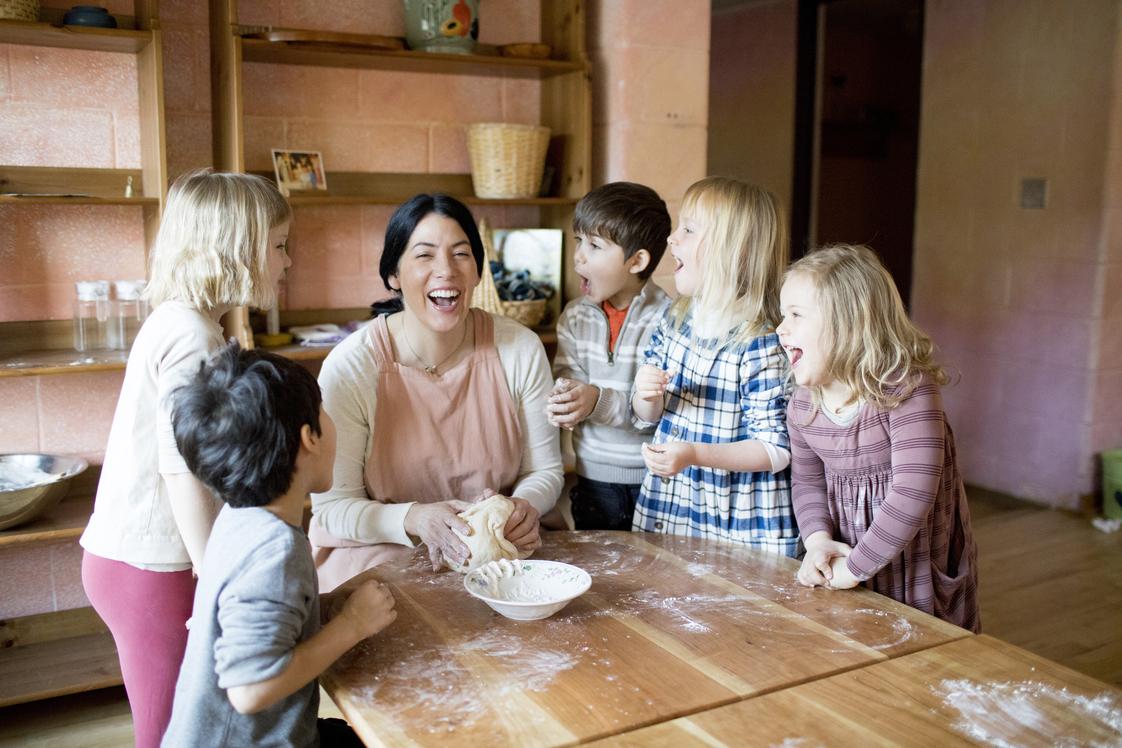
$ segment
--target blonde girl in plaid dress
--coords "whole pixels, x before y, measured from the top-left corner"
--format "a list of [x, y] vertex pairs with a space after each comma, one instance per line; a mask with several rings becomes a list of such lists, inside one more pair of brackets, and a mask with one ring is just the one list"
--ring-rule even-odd
[[653, 441], [642, 448], [648, 471], [636, 507], [633, 530], [719, 538], [794, 557], [802, 550], [791, 504], [788, 468], [790, 457], [785, 417], [788, 390], [786, 358], [774, 330], [779, 318], [779, 288], [788, 253], [784, 224], [774, 195], [735, 179], [711, 177], [691, 185], [684, 196], [678, 224], [667, 245], [675, 261], [675, 284], [680, 296], [652, 336], [644, 365], [637, 372], [631, 406], [639, 419], [658, 424]]

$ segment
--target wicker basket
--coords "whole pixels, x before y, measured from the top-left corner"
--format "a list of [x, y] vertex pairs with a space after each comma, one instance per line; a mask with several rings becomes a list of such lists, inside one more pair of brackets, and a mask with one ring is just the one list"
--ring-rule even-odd
[[39, 0], [0, 0], [0, 19], [8, 20], [31, 21], [38, 21], [40, 6]]
[[536, 197], [541, 189], [545, 158], [550, 136], [550, 129], [546, 127], [500, 123], [481, 123], [468, 126], [468, 143], [474, 189], [478, 197], [507, 199]]
[[484, 271], [480, 282], [473, 295], [472, 306], [491, 313], [509, 317], [530, 328], [535, 328], [541, 322], [547, 307], [547, 300], [543, 299], [524, 301], [504, 301], [500, 299], [490, 268], [490, 262], [494, 257], [490, 228], [486, 219], [480, 219], [479, 228], [484, 248]]

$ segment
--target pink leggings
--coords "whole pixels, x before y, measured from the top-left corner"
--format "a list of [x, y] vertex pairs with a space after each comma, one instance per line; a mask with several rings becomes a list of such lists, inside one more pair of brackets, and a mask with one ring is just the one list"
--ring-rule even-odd
[[142, 570], [125, 563], [103, 558], [84, 551], [82, 567], [83, 586], [92, 606], [108, 627], [114, 638], [132, 714], [136, 748], [158, 747], [170, 719], [176, 682], [183, 658], [188, 633], [185, 624], [191, 613], [195, 584], [191, 571], [159, 572]]

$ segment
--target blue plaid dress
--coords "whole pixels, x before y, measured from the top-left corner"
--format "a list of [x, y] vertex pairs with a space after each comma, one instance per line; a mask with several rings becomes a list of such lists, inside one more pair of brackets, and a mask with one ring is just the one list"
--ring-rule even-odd
[[[736, 341], [717, 348], [718, 341], [691, 338], [691, 314], [674, 330], [666, 317], [651, 337], [645, 363], [676, 373], [667, 389], [667, 403], [653, 440], [657, 444], [672, 441], [727, 443], [756, 439], [790, 450], [785, 414], [789, 391], [786, 359], [776, 334], [770, 333], [745, 342]], [[646, 473], [634, 515], [633, 530], [726, 539], [795, 558], [802, 550], [791, 501], [789, 468], [775, 475], [768, 472], [740, 472], [693, 466], [668, 479]]]

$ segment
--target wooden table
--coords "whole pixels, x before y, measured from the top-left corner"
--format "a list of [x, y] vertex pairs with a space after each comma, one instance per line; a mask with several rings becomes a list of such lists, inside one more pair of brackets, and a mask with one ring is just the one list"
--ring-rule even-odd
[[598, 748], [633, 746], [653, 747], [773, 745], [934, 746], [975, 745], [1036, 746], [1119, 745], [1122, 741], [1122, 691], [1011, 645], [983, 635], [954, 641], [927, 650], [738, 703], [667, 722], [598, 742]]
[[399, 562], [378, 568], [397, 599], [398, 619], [388, 630], [355, 648], [324, 675], [321, 682], [368, 745], [560, 745], [610, 736], [915, 652], [971, 635], [966, 631], [864, 590], [835, 592], [798, 587], [795, 560], [712, 541], [635, 533], [548, 533], [535, 557], [575, 563], [593, 575], [592, 589], [547, 620], [517, 623], [499, 615], [464, 591], [459, 573], [431, 573], [423, 549]]

